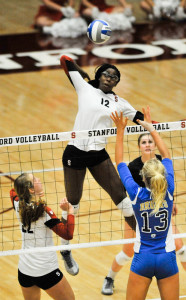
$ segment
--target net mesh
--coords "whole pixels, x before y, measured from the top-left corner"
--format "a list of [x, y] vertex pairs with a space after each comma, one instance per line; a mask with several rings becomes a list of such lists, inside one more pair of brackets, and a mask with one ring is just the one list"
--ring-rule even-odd
[[[1, 222], [0, 245], [0, 256], [18, 254], [25, 250], [21, 250], [21, 234], [18, 221], [10, 200], [9, 193], [17, 176], [24, 172], [32, 173], [36, 176], [40, 178], [43, 183], [47, 205], [56, 213], [58, 217], [61, 217], [61, 211], [59, 207], [59, 200], [65, 196], [64, 177], [61, 158], [64, 150], [69, 140], [90, 138], [95, 140], [95, 136], [100, 135], [108, 139], [106, 149], [114, 163], [116, 128], [110, 128], [91, 131], [72, 132], [67, 132], [17, 137], [0, 138], [0, 216]], [[108, 194], [98, 185], [87, 169], [83, 190], [83, 194], [80, 204], [79, 212], [75, 220], [75, 228], [74, 237], [71, 245], [62, 247], [67, 249], [85, 247], [125, 243], [133, 242], [133, 240], [123, 240], [124, 228], [124, 220], [122, 215], [110, 198]], [[181, 232], [181, 236], [186, 236], [186, 224], [185, 220], [186, 214], [186, 129], [185, 131], [186, 121], [181, 122], [162, 123], [154, 125], [159, 132], [168, 146], [173, 159], [175, 174], [175, 203], [178, 209], [178, 213], [175, 219], [176, 224]], [[125, 131], [124, 152], [125, 161], [128, 163], [140, 155], [137, 145], [137, 139], [139, 135], [144, 130], [139, 126], [128, 126]], [[54, 234], [54, 239], [55, 245], [54, 250], [62, 249], [60, 245], [60, 238]], [[49, 251], [43, 248], [35, 251]]]

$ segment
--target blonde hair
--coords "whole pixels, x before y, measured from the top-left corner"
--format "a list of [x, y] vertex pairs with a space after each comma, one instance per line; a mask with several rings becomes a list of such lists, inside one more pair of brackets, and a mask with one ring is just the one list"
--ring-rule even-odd
[[155, 205], [155, 206], [151, 214], [154, 214], [159, 211], [160, 208], [165, 198], [167, 187], [168, 187], [166, 177], [166, 172], [165, 168], [161, 162], [158, 159], [154, 158], [145, 162], [145, 163], [142, 169], [141, 173], [146, 186], [148, 188], [151, 190], [151, 196], [154, 201]]
[[44, 200], [35, 201], [30, 193], [29, 188], [33, 188], [33, 184], [30, 179], [28, 175], [29, 174], [24, 173], [17, 177], [14, 183], [14, 187], [19, 198], [19, 214], [24, 227], [29, 227], [31, 223], [32, 222], [36, 221], [43, 215], [45, 208], [46, 204]]

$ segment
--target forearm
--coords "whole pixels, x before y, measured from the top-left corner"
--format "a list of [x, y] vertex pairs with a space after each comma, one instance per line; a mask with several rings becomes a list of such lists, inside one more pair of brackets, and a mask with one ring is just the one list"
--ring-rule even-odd
[[116, 143], [115, 148], [115, 157], [116, 165], [117, 165], [122, 162], [123, 162], [123, 144], [124, 134], [124, 130], [122, 129], [117, 129]]
[[166, 145], [159, 134], [155, 129], [154, 131], [153, 131], [150, 133], [154, 140], [155, 144], [156, 144], [159, 151], [163, 159], [164, 158], [171, 158], [170, 153], [167, 146]]
[[67, 218], [67, 223], [65, 223], [65, 224], [58, 219], [55, 214], [53, 214], [51, 219], [45, 222], [45, 225], [49, 228], [59, 236], [67, 240], [71, 240], [73, 238], [74, 228], [75, 227], [74, 220], [74, 215], [70, 215], [70, 213]]

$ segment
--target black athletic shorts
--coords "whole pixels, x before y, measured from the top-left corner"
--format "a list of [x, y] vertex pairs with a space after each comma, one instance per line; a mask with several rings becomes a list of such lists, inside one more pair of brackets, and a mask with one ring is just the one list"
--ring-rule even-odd
[[58, 269], [55, 270], [45, 275], [37, 277], [33, 277], [22, 273], [18, 270], [18, 280], [21, 286], [24, 287], [31, 287], [35, 285], [44, 290], [46, 290], [52, 287], [58, 283], [63, 277], [63, 273]]
[[79, 149], [72, 145], [67, 145], [67, 146], [64, 151], [62, 159], [63, 165], [70, 168], [81, 170], [86, 168], [92, 167], [101, 163], [107, 159], [109, 158], [109, 156], [105, 149], [103, 149], [99, 151], [93, 150], [87, 152]]

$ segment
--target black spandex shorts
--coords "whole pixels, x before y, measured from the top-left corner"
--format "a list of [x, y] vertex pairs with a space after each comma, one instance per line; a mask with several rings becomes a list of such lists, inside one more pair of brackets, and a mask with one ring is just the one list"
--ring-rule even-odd
[[21, 286], [24, 287], [31, 287], [35, 285], [44, 290], [46, 290], [52, 287], [58, 283], [63, 277], [63, 273], [58, 269], [55, 270], [45, 275], [37, 277], [33, 277], [22, 273], [18, 270], [18, 280]]
[[101, 163], [107, 159], [109, 158], [109, 156], [105, 149], [103, 149], [99, 151], [93, 150], [87, 152], [79, 149], [72, 145], [67, 145], [67, 146], [64, 151], [62, 159], [63, 165], [70, 168], [81, 170], [86, 168], [93, 167]]

